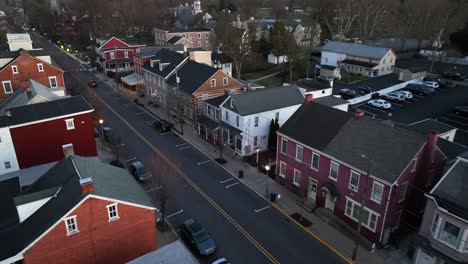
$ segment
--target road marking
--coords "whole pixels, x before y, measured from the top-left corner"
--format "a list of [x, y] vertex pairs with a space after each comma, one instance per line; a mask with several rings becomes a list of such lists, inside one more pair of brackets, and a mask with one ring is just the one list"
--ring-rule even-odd
[[191, 148], [191, 146], [185, 146], [177, 149], [181, 150], [186, 149], [188, 148]]
[[167, 134], [174, 133], [171, 131], [166, 132], [161, 133], [159, 133], [163, 136]]
[[179, 147], [185, 146], [190, 144], [187, 143], [182, 143], [184, 144], [180, 144], [176, 145], [177, 149]]
[[145, 114], [147, 112], [137, 112], [136, 115]]
[[159, 186], [148, 190], [146, 190], [147, 193], [151, 192], [155, 190], [163, 189], [163, 186]]
[[126, 163], [137, 159], [136, 158], [136, 157], [129, 159], [123, 162]]
[[237, 182], [226, 186], [226, 190], [227, 189], [231, 187], [239, 184], [241, 182]]
[[451, 114], [449, 115], [454, 116], [458, 118], [461, 118], [468, 121], [468, 118], [460, 116], [461, 115]]
[[465, 124], [451, 119], [443, 117], [438, 118], [440, 119], [444, 119], [449, 121], [455, 123], [465, 126], [468, 126], [468, 124]]
[[381, 111], [379, 112], [387, 113], [387, 112], [376, 107], [368, 105], [365, 106], [374, 110]]
[[154, 121], [146, 121], [145, 123], [148, 125], [153, 125]]
[[371, 112], [369, 112], [365, 110], [359, 108], [355, 108], [360, 111], [361, 111], [370, 115], [372, 115], [373, 118], [375, 118], [376, 114]]
[[223, 184], [224, 183], [234, 180], [234, 178], [231, 178], [226, 180], [220, 181], [219, 182]]
[[257, 213], [260, 212], [269, 208], [271, 207], [269, 206], [265, 206], [265, 207], [259, 209], [253, 210]]
[[164, 217], [166, 218], [166, 219], [182, 213], [183, 213], [183, 209], [180, 209], [180, 210], [174, 213]]
[[199, 162], [196, 164], [201, 165], [209, 162], [212, 160], [207, 160], [205, 161]]

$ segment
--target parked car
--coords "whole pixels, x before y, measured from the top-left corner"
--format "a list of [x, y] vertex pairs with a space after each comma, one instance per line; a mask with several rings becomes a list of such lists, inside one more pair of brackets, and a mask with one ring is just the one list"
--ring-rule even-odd
[[380, 99], [376, 99], [374, 100], [369, 100], [367, 104], [374, 107], [382, 109], [390, 109], [391, 107], [391, 103], [388, 102], [388, 101]]
[[367, 86], [358, 86], [357, 89], [358, 90], [365, 92], [365, 94], [373, 93], [374, 91], [371, 87]]
[[425, 81], [421, 83], [427, 86], [431, 87], [435, 89], [438, 89], [439, 87], [439, 86], [438, 82], [432, 81]]
[[394, 93], [390, 93], [386, 94], [383, 94], [382, 96], [383, 98], [388, 100], [391, 101], [397, 102], [401, 102], [405, 101], [406, 98], [403, 95]]
[[97, 82], [94, 80], [89, 80], [88, 82], [88, 86], [92, 87], [94, 87], [92, 88], [97, 87]]
[[151, 174], [148, 173], [145, 167], [140, 161], [137, 161], [132, 163], [129, 169], [130, 173], [135, 177], [137, 181], [145, 181], [151, 178]]
[[391, 93], [399, 94], [403, 95], [406, 99], [411, 99], [413, 98], [413, 94], [411, 92], [407, 91], [396, 91]]
[[223, 257], [223, 258], [218, 259], [211, 264], [230, 264], [230, 262], [228, 262], [226, 258]]
[[465, 76], [463, 76], [460, 74], [456, 72], [444, 72], [442, 76], [444, 79], [448, 79], [462, 81], [465, 79]]
[[340, 94], [342, 98], [346, 100], [349, 99], [355, 98], [357, 95], [357, 94], [354, 90], [346, 89], [342, 89], [338, 92], [339, 94], [339, 96]]
[[162, 132], [166, 132], [171, 130], [172, 128], [172, 124], [169, 122], [163, 119], [158, 120], [154, 121], [153, 126], [154, 128], [158, 129]]
[[422, 95], [429, 95], [435, 91], [433, 88], [424, 85], [416, 84], [408, 84], [405, 89], [413, 93], [413, 94]]
[[457, 115], [465, 117], [468, 117], [468, 106], [456, 106], [455, 108], [454, 106], [453, 112]]
[[193, 219], [188, 219], [182, 224], [180, 228], [182, 236], [200, 255], [210, 255], [214, 253], [216, 249], [216, 245], [214, 241], [210, 236], [210, 235], [198, 222]]

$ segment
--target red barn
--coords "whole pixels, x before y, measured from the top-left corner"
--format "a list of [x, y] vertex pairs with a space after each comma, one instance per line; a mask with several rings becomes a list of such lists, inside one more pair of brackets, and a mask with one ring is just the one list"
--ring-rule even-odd
[[100, 61], [104, 70], [106, 73], [111, 72], [117, 73], [118, 72], [126, 72], [133, 71], [134, 67], [133, 62], [133, 58], [135, 53], [140, 51], [140, 49], [146, 45], [130, 45], [123, 41], [115, 37], [112, 37], [103, 44], [98, 48], [97, 47], [97, 52], [100, 57]]
[[156, 209], [146, 193], [126, 170], [102, 163], [94, 158], [87, 158], [71, 155], [59, 162], [24, 191], [20, 191], [18, 178], [0, 182], [5, 211], [0, 215], [1, 220], [9, 219], [10, 221], [0, 221], [0, 262], [12, 263], [18, 261], [28, 264], [45, 263], [124, 263], [157, 249], [156, 230]]

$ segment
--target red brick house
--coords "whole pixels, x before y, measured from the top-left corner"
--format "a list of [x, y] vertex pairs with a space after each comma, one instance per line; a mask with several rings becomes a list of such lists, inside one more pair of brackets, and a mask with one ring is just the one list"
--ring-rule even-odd
[[32, 79], [51, 89], [52, 92], [60, 96], [65, 96], [65, 87], [63, 75], [64, 71], [59, 68], [36, 57], [31, 55], [29, 51], [23, 50], [8, 53], [14, 53], [13, 59], [0, 68], [0, 79], [2, 83], [2, 87], [0, 89], [0, 102], [18, 89], [27, 89], [30, 85], [30, 80]]
[[424, 205], [424, 192], [436, 183], [441, 174], [445, 157], [437, 146], [438, 132], [431, 133], [426, 137], [408, 130], [389, 125], [357, 114], [355, 115], [313, 102], [307, 102], [278, 130], [278, 145], [276, 167], [276, 180], [305, 199], [312, 208], [325, 208], [355, 230], [358, 224], [360, 204], [364, 201], [363, 221], [361, 234], [377, 246], [387, 245], [392, 240], [398, 238], [399, 232], [418, 226], [422, 216]]
[[162, 46], [168, 46], [172, 45], [181, 44], [188, 48], [202, 48], [208, 50], [213, 50], [214, 46], [215, 38], [214, 32], [207, 28], [186, 28], [172, 28], [154, 29], [155, 45]]
[[[12, 108], [8, 110], [5, 116], [0, 116], [0, 134], [3, 138], [2, 153], [0, 157], [2, 164], [0, 164], [0, 172], [2, 172], [3, 165], [8, 172], [61, 160], [63, 157], [63, 150], [72, 148], [77, 155], [89, 157], [97, 156], [97, 152], [94, 135], [94, 131], [93, 114], [94, 110], [81, 96], [76, 96], [40, 103], [26, 105]], [[18, 164], [16, 168], [12, 164]]]
[[140, 49], [146, 45], [130, 45], [123, 41], [115, 37], [112, 37], [101, 45], [100, 47], [96, 49], [96, 53], [100, 56], [99, 60], [103, 69], [106, 73], [111, 72], [126, 72], [133, 71], [134, 67], [133, 63], [134, 59], [133, 58], [135, 53], [140, 51]]
[[62, 160], [44, 174], [30, 186], [21, 192], [18, 177], [0, 182], [0, 187], [4, 210], [0, 218], [0, 262], [11, 263], [18, 261], [26, 263], [124, 263], [157, 249], [156, 232], [156, 209], [146, 193], [126, 170], [102, 163], [94, 158], [87, 158], [71, 155]]

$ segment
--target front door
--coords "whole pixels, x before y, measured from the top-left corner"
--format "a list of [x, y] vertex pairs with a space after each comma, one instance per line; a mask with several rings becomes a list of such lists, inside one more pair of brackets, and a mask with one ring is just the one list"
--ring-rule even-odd
[[317, 181], [311, 178], [309, 178], [309, 184], [308, 195], [308, 199], [311, 200], [315, 201], [316, 200], [317, 188]]
[[333, 212], [334, 212], [335, 198], [333, 197], [332, 196], [328, 190], [326, 192], [325, 204], [325, 208], [326, 208], [330, 210]]

